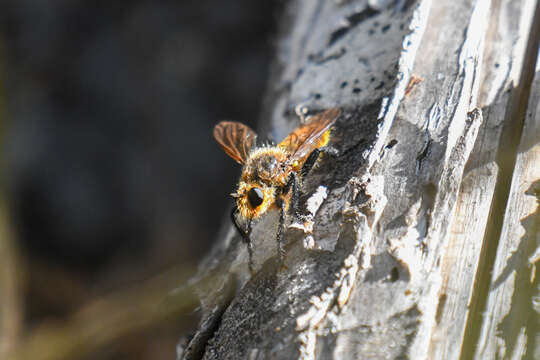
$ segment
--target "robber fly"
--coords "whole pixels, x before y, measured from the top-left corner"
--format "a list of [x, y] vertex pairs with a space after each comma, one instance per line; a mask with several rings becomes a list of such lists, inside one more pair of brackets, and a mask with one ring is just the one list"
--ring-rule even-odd
[[[256, 133], [246, 125], [236, 122], [221, 122], [215, 126], [213, 133], [214, 137], [226, 154], [243, 166], [242, 172], [236, 192], [231, 195], [237, 200], [231, 214], [232, 222], [246, 243], [248, 248], [250, 270], [253, 274], [253, 247], [250, 238], [252, 221], [257, 219], [271, 209], [276, 209], [280, 211], [277, 238], [279, 261], [283, 264], [284, 255], [283, 232], [285, 217], [291, 210], [296, 211], [298, 198], [298, 189], [302, 179], [311, 170], [330, 138], [330, 129], [341, 112], [339, 108], [331, 108], [309, 118], [307, 123], [302, 125], [291, 133], [278, 145], [257, 147], [255, 143], [256, 139]], [[245, 224], [243, 228], [238, 221], [239, 216]]]

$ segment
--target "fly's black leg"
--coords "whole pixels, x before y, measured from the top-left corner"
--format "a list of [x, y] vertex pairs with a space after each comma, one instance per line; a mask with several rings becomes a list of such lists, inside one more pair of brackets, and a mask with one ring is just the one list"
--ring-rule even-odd
[[278, 253], [279, 262], [281, 267], [283, 267], [284, 262], [285, 252], [283, 238], [283, 232], [285, 216], [285, 202], [280, 198], [278, 198], [276, 202], [276, 203], [279, 208], [280, 212], [279, 219], [279, 223], [277, 235]]
[[249, 261], [249, 269], [252, 275], [254, 273], [253, 254], [253, 244], [250, 238], [251, 232], [251, 220], [248, 220], [247, 227], [245, 230], [239, 225], [237, 221], [236, 216], [238, 212], [238, 207], [234, 206], [231, 213], [231, 219], [236, 229], [241, 236], [243, 241], [246, 243], [248, 251]]
[[314, 149], [310, 154], [304, 163], [301, 170], [301, 176], [302, 178], [306, 176], [311, 170], [315, 164], [319, 157], [321, 150], [319, 149]]
[[301, 176], [304, 177], [310, 172], [317, 161], [321, 153], [334, 157], [338, 156], [338, 150], [331, 146], [327, 146], [322, 148], [318, 148], [312, 151], [306, 160], [301, 170]]
[[238, 232], [241, 236], [243, 241], [247, 243], [248, 241], [249, 243], [249, 239], [248, 235], [244, 229], [239, 225], [237, 221], [236, 216], [238, 213], [238, 207], [236, 206], [234, 206], [230, 214], [232, 222]]
[[246, 237], [245, 241], [247, 245], [249, 260], [248, 264], [251, 275], [255, 273], [254, 269], [253, 254], [253, 243], [250, 238], [252, 228], [251, 227], [251, 220], [248, 220], [247, 226]]
[[298, 186], [299, 182], [297, 173], [292, 172], [289, 177], [287, 184], [285, 188], [285, 193], [291, 190], [291, 196], [289, 206], [289, 214], [294, 214], [299, 219], [298, 208], [299, 193]]
[[286, 194], [291, 190], [291, 195], [289, 203], [289, 212], [294, 211], [294, 214], [297, 215], [296, 213], [298, 205], [298, 177], [296, 173], [292, 172], [289, 177], [287, 183], [282, 191], [276, 199], [276, 204], [280, 211], [279, 218], [278, 230], [277, 235], [278, 255], [279, 261], [281, 268], [284, 268], [284, 261], [285, 253], [283, 237], [285, 221], [286, 210], [286, 204], [281, 196]]

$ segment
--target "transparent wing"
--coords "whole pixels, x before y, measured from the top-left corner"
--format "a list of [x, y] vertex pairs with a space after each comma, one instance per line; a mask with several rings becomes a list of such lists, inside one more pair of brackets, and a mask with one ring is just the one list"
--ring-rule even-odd
[[285, 138], [278, 146], [285, 149], [292, 154], [292, 160], [298, 160], [306, 157], [315, 149], [324, 146], [328, 140], [329, 130], [339, 116], [341, 112], [339, 108], [331, 108], [311, 117], [308, 123], [299, 127]]
[[222, 121], [214, 127], [213, 136], [226, 153], [228, 155], [240, 164], [244, 164], [256, 139], [256, 134], [252, 129], [245, 125], [237, 122]]

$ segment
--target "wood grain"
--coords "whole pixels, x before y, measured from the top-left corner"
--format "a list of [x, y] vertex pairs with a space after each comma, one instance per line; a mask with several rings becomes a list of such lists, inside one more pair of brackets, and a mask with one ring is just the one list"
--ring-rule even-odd
[[[280, 272], [274, 254], [276, 217], [270, 215], [255, 226], [253, 233], [258, 270], [252, 278], [248, 275], [245, 248], [233, 231], [224, 232], [220, 242], [202, 265], [200, 276], [216, 275], [222, 283], [234, 282], [238, 288], [227, 298], [222, 290], [201, 294], [203, 306], [201, 328], [188, 347], [180, 349], [183, 359], [196, 359], [194, 348], [205, 359], [251, 358], [347, 359], [368, 358], [456, 359], [510, 357], [510, 353], [532, 358], [539, 353], [530, 339], [536, 337], [538, 284], [534, 270], [539, 256], [536, 199], [538, 192], [538, 127], [540, 87], [537, 79], [529, 101], [529, 114], [525, 124], [518, 118], [527, 105], [510, 89], [515, 86], [528, 96], [530, 85], [526, 78], [531, 69], [532, 30], [540, 21], [533, 16], [537, 0], [503, 1], [299, 1], [290, 2], [284, 11], [273, 72], [260, 125], [279, 140], [311, 112], [338, 106], [343, 111], [332, 132], [331, 142], [341, 155], [321, 162], [318, 170], [303, 183], [303, 212], [312, 224], [292, 224], [287, 232], [287, 269]], [[527, 291], [518, 296], [516, 281], [528, 278]], [[405, 95], [412, 75], [424, 79]], [[512, 185], [505, 186], [509, 165]], [[501, 324], [509, 328], [500, 338]], [[500, 159], [505, 154], [517, 164]], [[508, 202], [506, 214], [498, 209]], [[493, 267], [493, 280], [486, 276]], [[306, 206], [317, 202], [317, 209]], [[501, 241], [491, 240], [498, 233]], [[516, 296], [521, 306], [516, 311]]]

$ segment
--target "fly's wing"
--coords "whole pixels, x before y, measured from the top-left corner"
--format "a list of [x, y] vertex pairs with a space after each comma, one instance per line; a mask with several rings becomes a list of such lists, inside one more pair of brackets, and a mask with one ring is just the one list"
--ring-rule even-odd
[[256, 139], [256, 134], [252, 129], [245, 125], [237, 122], [222, 121], [214, 127], [213, 135], [217, 142], [230, 157], [240, 164], [244, 164], [249, 154], [250, 150], [254, 144]]
[[292, 154], [291, 161], [304, 159], [315, 149], [324, 146], [328, 142], [329, 131], [330, 127], [334, 124], [341, 112], [339, 108], [331, 108], [311, 117], [308, 123], [298, 128], [287, 136], [278, 146], [285, 149]]

